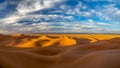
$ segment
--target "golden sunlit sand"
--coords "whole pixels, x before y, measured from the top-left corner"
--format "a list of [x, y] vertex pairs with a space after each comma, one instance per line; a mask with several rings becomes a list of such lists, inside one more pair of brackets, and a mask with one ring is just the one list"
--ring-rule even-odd
[[27, 35], [22, 34], [6, 35], [0, 34], [0, 68], [120, 68], [120, 35], [104, 34], [25, 34]]

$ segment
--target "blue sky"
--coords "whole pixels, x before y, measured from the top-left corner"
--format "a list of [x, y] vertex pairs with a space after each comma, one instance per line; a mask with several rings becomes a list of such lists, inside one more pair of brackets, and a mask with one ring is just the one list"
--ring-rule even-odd
[[18, 33], [120, 33], [120, 0], [0, 0], [0, 33], [6, 33], [4, 34], [11, 33], [9, 34]]

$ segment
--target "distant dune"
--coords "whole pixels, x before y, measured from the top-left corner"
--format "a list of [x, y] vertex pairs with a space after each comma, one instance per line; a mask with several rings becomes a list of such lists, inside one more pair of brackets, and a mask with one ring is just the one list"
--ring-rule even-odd
[[57, 35], [53, 34], [49, 35], [28, 35], [20, 34], [10, 35], [6, 35], [0, 34], [0, 68], [120, 68], [120, 35], [112, 35], [94, 34], [85, 34], [73, 35], [75, 34]]

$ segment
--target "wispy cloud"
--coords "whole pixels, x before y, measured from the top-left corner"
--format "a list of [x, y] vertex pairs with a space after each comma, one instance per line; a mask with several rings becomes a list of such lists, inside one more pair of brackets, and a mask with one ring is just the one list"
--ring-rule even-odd
[[[86, 32], [91, 33], [102, 33], [100, 32], [105, 33], [111, 33], [111, 29], [110, 31], [109, 28], [113, 27], [112, 24], [107, 24], [103, 22], [96, 22], [92, 20], [86, 20], [88, 21], [74, 22], [56, 22], [58, 23], [54, 22], [48, 22], [34, 23], [30, 25], [25, 25], [20, 23], [6, 24], [2, 24], [1, 29], [2, 32], [13, 33], [34, 33], [49, 32], [66, 32], [70, 31], [68, 32], [72, 32], [77, 33], [75, 32], [82, 33], [88, 33]], [[105, 26], [108, 28], [103, 27]]]
[[115, 21], [120, 21], [120, 9], [116, 7], [116, 4], [109, 4], [105, 5], [101, 7], [97, 8], [94, 10], [93, 9], [93, 13], [95, 13], [99, 16], [97, 17], [100, 17], [100, 19], [108, 21], [112, 21], [110, 20]]
[[36, 11], [47, 8], [50, 8], [54, 6], [54, 4], [56, 4], [62, 1], [60, 0], [52, 0], [54, 1], [48, 0], [23, 0], [22, 2], [18, 4], [17, 11], [17, 12], [21, 14], [25, 14], [31, 12]]

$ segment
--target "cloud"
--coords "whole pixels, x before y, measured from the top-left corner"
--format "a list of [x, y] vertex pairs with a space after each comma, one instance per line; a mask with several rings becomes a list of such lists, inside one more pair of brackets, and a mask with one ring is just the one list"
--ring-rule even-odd
[[60, 10], [61, 8], [64, 12], [65, 11], [66, 14], [74, 15], [79, 16], [86, 17], [90, 17], [91, 15], [89, 11], [83, 11], [80, 9], [87, 9], [87, 7], [88, 6], [84, 5], [80, 0], [77, 5], [76, 4], [73, 9], [73, 6], [68, 5], [64, 5], [66, 4], [60, 6]]
[[[61, 0], [53, 0], [55, 1], [47, 0], [22, 0], [18, 1], [10, 0], [12, 1], [7, 0], [9, 1], [5, 1], [5, 3], [0, 4], [0, 9], [4, 9], [6, 5], [10, 4], [13, 5], [13, 4], [17, 5], [16, 8], [17, 11], [13, 12], [12, 13], [7, 15], [5, 18], [1, 18], [0, 21], [1, 25], [0, 26], [1, 30], [0, 28], [0, 32], [7, 33], [24, 33], [31, 32], [33, 30], [34, 33], [34, 30], [40, 30], [45, 29], [45, 25], [43, 25], [39, 24], [37, 25], [39, 26], [32, 25], [25, 25], [25, 23], [27, 24], [28, 22], [20, 22], [25, 20], [27, 21], [31, 21], [33, 23], [37, 22], [38, 23], [39, 23], [42, 18], [44, 18], [46, 20], [54, 19], [58, 18], [56, 19], [60, 18], [58, 19], [62, 18], [67, 19], [72, 19], [72, 17], [70, 16], [54, 15], [56, 14], [52, 15], [51, 14], [49, 15], [40, 14], [36, 15], [28, 14], [39, 10], [41, 10], [54, 7], [54, 5], [61, 2]], [[39, 29], [37, 28], [39, 27]]]
[[[15, 23], [9, 24], [2, 23], [0, 26], [0, 31], [6, 33], [10, 33], [8, 34], [13, 33], [43, 33], [41, 32], [48, 33], [53, 33], [51, 32], [60, 33], [60, 32], [63, 33], [61, 32], [65, 33], [69, 32], [73, 33], [71, 32], [76, 33], [112, 33], [110, 29], [109, 31], [109, 29], [114, 26], [110, 26], [114, 24], [109, 24], [102, 22], [96, 22], [90, 19], [90, 20], [78, 22], [56, 22], [58, 23], [54, 22], [48, 22], [34, 23], [30, 25], [19, 23]], [[112, 29], [112, 31], [117, 32], [118, 32], [118, 30]], [[103, 27], [105, 26], [108, 28]]]
[[115, 12], [115, 15], [120, 15], [120, 10], [119, 10]]
[[106, 4], [108, 5], [103, 5], [103, 6], [98, 8], [97, 6], [94, 10], [91, 11], [91, 12], [96, 14], [101, 20], [112, 21], [110, 20], [115, 21], [120, 21], [120, 9], [116, 7], [116, 4]]
[[[0, 18], [0, 22], [9, 23], [17, 23], [23, 21], [30, 21], [34, 23], [37, 22], [50, 21], [54, 20], [52, 21], [61, 21], [72, 20], [73, 18], [73, 16], [69, 16], [54, 14], [47, 14], [49, 15], [43, 14], [38, 13], [40, 14], [33, 14], [31, 13], [37, 11], [41, 11], [45, 9], [46, 9], [50, 8], [49, 9], [53, 7], [57, 4], [63, 2], [60, 0], [53, 0], [55, 1], [47, 0], [24, 0], [26, 1], [22, 0], [20, 2], [20, 4], [19, 2], [16, 8], [17, 11], [13, 12], [12, 13], [7, 15], [5, 18], [1, 19]], [[14, 5], [14, 2], [10, 1], [12, 5], [13, 3]]]
[[81, 2], [79, 2], [77, 6], [75, 8], [73, 12], [76, 14], [74, 15], [84, 16], [82, 17], [87, 17], [91, 16], [90, 12], [88, 11], [83, 11], [80, 9], [87, 9], [87, 6], [85, 5]]
[[93, 1], [91, 2], [101, 2], [101, 1], [114, 3], [120, 3], [120, 0], [85, 0], [85, 1], [89, 2]]
[[95, 23], [99, 26], [113, 26], [113, 24], [105, 23], [101, 22], [97, 22], [99, 23]]
[[54, 1], [48, 0], [23, 0], [20, 4], [19, 2], [17, 9], [18, 13], [23, 14], [31, 12], [36, 11], [47, 8], [50, 8], [54, 6], [54, 4], [56, 4], [62, 1], [58, 0], [52, 0]]
[[[17, 5], [16, 10], [18, 11], [12, 12], [12, 13], [7, 15], [5, 18], [1, 19], [0, 18], [0, 22], [9, 23], [17, 23], [18, 21], [28, 17], [31, 18], [28, 16], [32, 16], [33, 18], [33, 15], [27, 13], [30, 13], [40, 10], [48, 8], [52, 8], [55, 4], [62, 2], [59, 0], [50, 1], [52, 0], [20, 0], [20, 3], [18, 3], [18, 1], [10, 0], [12, 1], [7, 0], [9, 1], [5, 1], [5, 3], [14, 4], [15, 4]], [[43, 16], [47, 18], [47, 14], [46, 16], [41, 14], [41, 16], [39, 18]], [[49, 14], [48, 17], [50, 17]], [[55, 17], [55, 15], [52, 16]], [[17, 2], [18, 4], [16, 4]]]
[[[118, 25], [120, 25], [119, 20], [120, 22], [120, 9], [116, 7], [116, 4], [112, 4], [102, 5], [98, 6], [98, 5], [94, 7], [94, 9], [90, 6], [86, 4], [85, 4], [81, 1], [79, 1], [76, 5], [72, 6], [74, 5], [65, 4], [67, 1], [63, 3], [62, 4], [62, 0], [53, 0], [55, 1], [47, 0], [21, 0], [18, 2], [13, 2], [8, 0], [7, 3], [17, 5], [15, 8], [17, 10], [9, 14], [4, 18], [1, 18], [0, 21], [1, 25], [0, 26], [0, 32], [3, 33], [34, 33], [51, 32], [61, 32], [66, 33], [64, 32], [85, 33], [106, 33], [119, 32], [119, 27], [120, 28]], [[96, 18], [100, 19], [101, 20], [93, 19]], [[85, 18], [85, 20], [82, 20], [82, 18]], [[80, 19], [76, 18], [79, 17], [80, 17]], [[118, 30], [116, 30], [117, 28]], [[113, 28], [115, 29], [112, 29]]]

